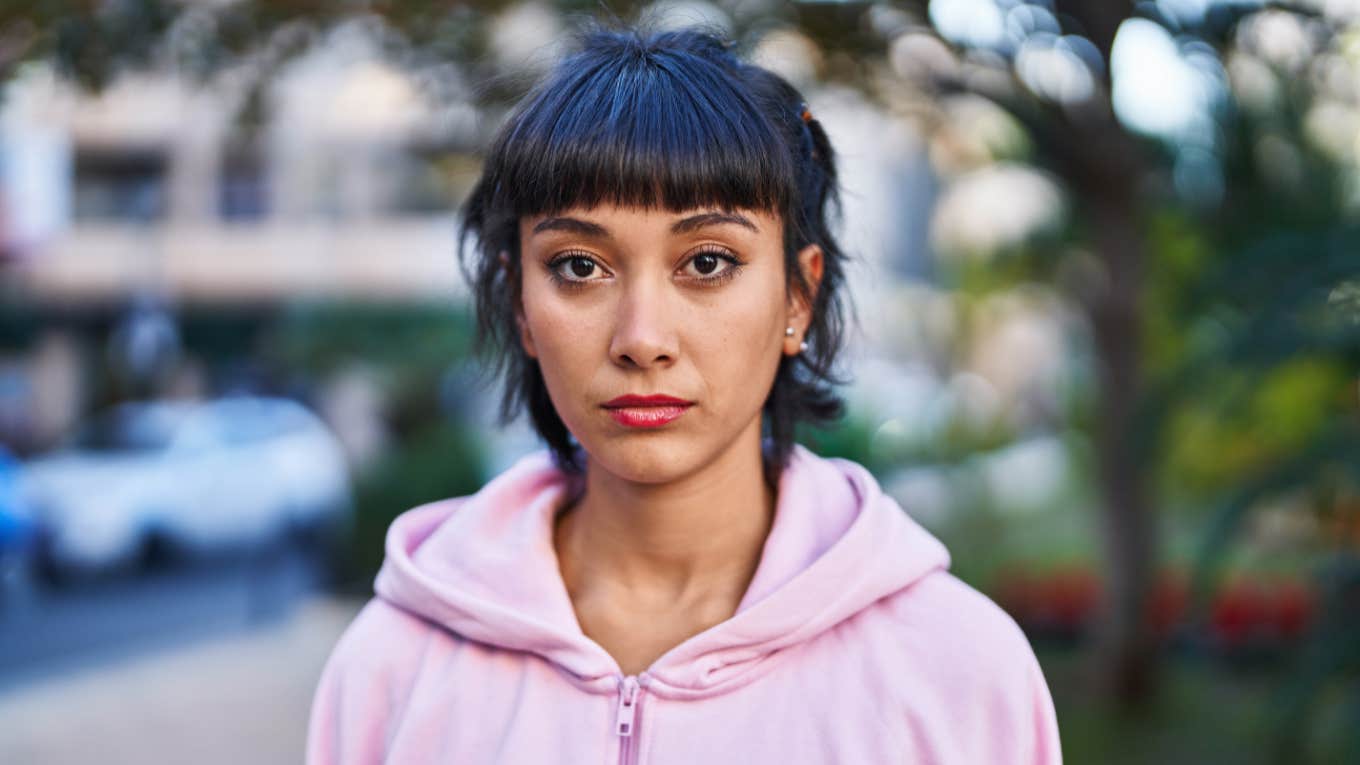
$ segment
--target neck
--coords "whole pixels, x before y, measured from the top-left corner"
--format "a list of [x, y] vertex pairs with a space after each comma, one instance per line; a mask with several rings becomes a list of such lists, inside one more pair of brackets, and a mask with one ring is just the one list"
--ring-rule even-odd
[[690, 607], [734, 611], [755, 572], [774, 514], [776, 491], [764, 481], [757, 419], [754, 429], [737, 439], [732, 447], [700, 471], [665, 484], [644, 484], [623, 480], [590, 462], [587, 469], [584, 495], [574, 507], [558, 517], [554, 538], [565, 583], [574, 600], [587, 599], [626, 604], [635, 609]]

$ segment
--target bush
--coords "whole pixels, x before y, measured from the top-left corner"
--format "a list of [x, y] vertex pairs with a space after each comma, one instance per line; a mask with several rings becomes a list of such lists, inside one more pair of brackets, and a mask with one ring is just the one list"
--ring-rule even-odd
[[382, 562], [385, 536], [390, 523], [404, 511], [435, 500], [474, 493], [485, 481], [485, 461], [476, 430], [446, 422], [440, 422], [425, 429], [381, 459], [358, 479], [355, 491], [355, 519], [344, 580], [349, 587], [367, 589]]

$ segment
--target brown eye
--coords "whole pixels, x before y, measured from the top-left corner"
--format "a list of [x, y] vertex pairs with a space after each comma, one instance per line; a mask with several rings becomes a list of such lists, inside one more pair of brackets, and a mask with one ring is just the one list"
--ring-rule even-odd
[[688, 279], [694, 282], [709, 285], [714, 285], [734, 276], [743, 263], [728, 251], [710, 250], [705, 250], [694, 254], [685, 262], [683, 270]]
[[587, 278], [592, 275], [596, 267], [593, 261], [583, 258], [576, 257], [571, 259], [569, 266], [572, 275], [578, 278]]
[[707, 276], [712, 274], [718, 269], [720, 262], [717, 256], [705, 253], [695, 257], [693, 263], [696, 270], [699, 274]]
[[568, 285], [578, 285], [607, 278], [608, 274], [602, 266], [592, 257], [579, 254], [564, 254], [554, 259], [548, 266], [551, 275], [559, 284]]

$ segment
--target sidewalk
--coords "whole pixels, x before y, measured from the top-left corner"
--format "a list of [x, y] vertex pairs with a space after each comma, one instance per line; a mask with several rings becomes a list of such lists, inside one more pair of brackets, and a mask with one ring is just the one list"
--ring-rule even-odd
[[82, 763], [157, 765], [191, 763], [198, 765], [291, 764], [302, 762], [307, 717], [315, 684], [331, 648], [362, 603], [319, 597], [301, 603], [289, 618], [247, 633], [21, 686], [0, 696], [0, 763], [51, 765]]

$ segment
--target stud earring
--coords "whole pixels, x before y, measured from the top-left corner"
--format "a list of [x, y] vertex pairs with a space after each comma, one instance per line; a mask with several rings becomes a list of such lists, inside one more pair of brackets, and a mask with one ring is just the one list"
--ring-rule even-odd
[[808, 350], [809, 346], [808, 342], [804, 340], [800, 344], [800, 353], [806, 352]]
[[795, 332], [794, 328], [791, 326], [787, 326], [785, 332], [785, 336], [790, 337], [794, 336]]

